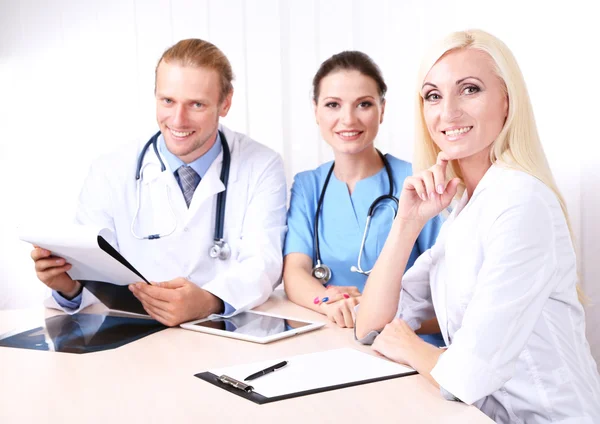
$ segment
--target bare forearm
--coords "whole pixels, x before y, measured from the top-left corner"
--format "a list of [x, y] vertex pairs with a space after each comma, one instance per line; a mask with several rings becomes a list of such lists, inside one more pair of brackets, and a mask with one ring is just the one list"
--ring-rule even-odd
[[326, 288], [317, 280], [303, 268], [291, 266], [286, 266], [283, 275], [285, 292], [288, 298], [293, 302], [299, 305], [313, 310], [322, 313], [318, 303], [314, 304], [314, 299], [318, 297], [320, 299], [326, 296]]
[[431, 376], [431, 372], [437, 363], [439, 357], [443, 354], [444, 350], [436, 347], [425, 342], [421, 341], [411, 351], [408, 362], [411, 367], [417, 371], [438, 389], [440, 387], [436, 380]]
[[367, 281], [356, 320], [356, 334], [358, 338], [362, 338], [371, 331], [380, 329], [393, 319], [398, 307], [402, 278], [412, 249], [422, 227], [419, 223], [411, 221], [404, 221], [396, 219], [383, 249]]

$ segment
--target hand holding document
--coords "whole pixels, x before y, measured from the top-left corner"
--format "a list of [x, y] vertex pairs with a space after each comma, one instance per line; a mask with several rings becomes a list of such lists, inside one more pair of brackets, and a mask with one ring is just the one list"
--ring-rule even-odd
[[109, 243], [114, 239], [111, 230], [74, 224], [54, 225], [43, 227], [31, 227], [21, 229], [19, 236], [21, 240], [51, 251], [53, 255], [64, 258], [73, 267], [66, 273], [74, 280], [103, 282], [122, 286], [141, 281], [149, 282]]

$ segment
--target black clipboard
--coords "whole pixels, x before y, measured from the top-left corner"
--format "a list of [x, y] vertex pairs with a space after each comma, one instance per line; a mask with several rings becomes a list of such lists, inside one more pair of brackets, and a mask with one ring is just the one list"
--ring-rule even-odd
[[336, 385], [318, 388], [310, 390], [292, 393], [280, 396], [268, 397], [262, 395], [253, 390], [248, 392], [244, 390], [222, 382], [219, 377], [210, 372], [206, 372], [195, 374], [195, 377], [199, 378], [231, 393], [251, 401], [260, 405], [283, 400], [334, 390], [382, 381], [418, 374], [417, 370], [409, 372], [382, 377]]
[[[196, 377], [233, 394], [249, 400], [259, 405], [297, 397], [304, 396], [340, 389], [383, 381], [418, 374], [417, 372], [407, 367], [407, 371], [389, 374], [372, 378], [359, 379], [339, 384], [326, 385], [306, 390], [268, 397], [261, 394], [259, 389], [255, 390], [252, 386], [252, 382], [245, 382], [226, 375], [217, 375], [209, 371], [198, 373], [193, 376]], [[324, 354], [329, 351], [324, 352], [319, 352], [316, 354]], [[294, 357], [289, 359], [294, 362]], [[259, 378], [269, 378], [267, 376]], [[275, 371], [279, 373], [284, 371]], [[377, 358], [386, 361], [385, 359]], [[364, 355], [372, 356], [367, 354]], [[354, 349], [349, 349], [355, 351]]]

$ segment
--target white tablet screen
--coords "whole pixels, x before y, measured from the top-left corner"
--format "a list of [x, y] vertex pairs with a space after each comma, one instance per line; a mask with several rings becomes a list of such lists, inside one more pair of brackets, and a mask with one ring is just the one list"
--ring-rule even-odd
[[244, 312], [229, 318], [217, 318], [193, 324], [193, 326], [210, 328], [257, 337], [263, 337], [281, 333], [309, 325], [312, 323], [250, 313]]

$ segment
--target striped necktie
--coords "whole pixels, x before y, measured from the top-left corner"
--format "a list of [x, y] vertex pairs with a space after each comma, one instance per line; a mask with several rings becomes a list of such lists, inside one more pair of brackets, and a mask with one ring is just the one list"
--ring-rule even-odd
[[179, 177], [179, 181], [182, 192], [188, 208], [190, 204], [195, 190], [201, 179], [201, 177], [190, 167], [185, 165], [180, 167], [176, 171]]

